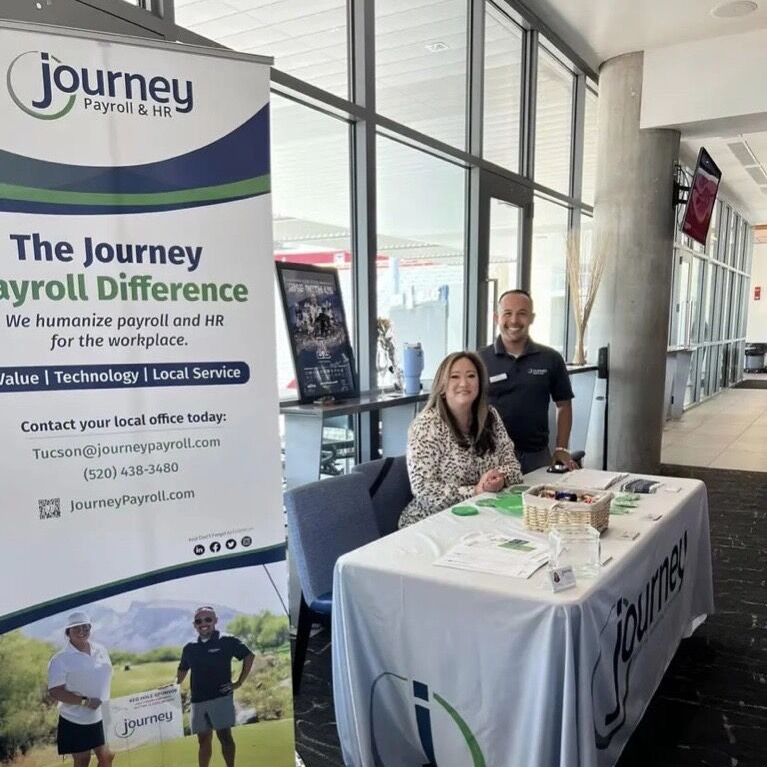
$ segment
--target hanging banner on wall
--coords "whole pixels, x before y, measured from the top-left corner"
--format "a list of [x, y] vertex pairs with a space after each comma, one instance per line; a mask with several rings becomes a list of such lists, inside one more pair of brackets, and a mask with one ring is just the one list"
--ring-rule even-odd
[[[293, 765], [291, 702], [284, 694], [277, 705], [269, 696], [289, 679], [280, 457], [275, 359], [269, 148], [269, 60], [216, 51], [9, 24], [0, 26], [0, 322], [3, 353], [0, 363], [0, 428], [4, 442], [1, 581], [14, 587], [0, 589], [0, 657], [20, 657], [28, 674], [10, 686], [62, 687], [60, 673], [46, 670], [49, 657], [91, 631], [112, 671], [110, 697], [139, 697], [174, 681], [182, 647], [207, 631], [231, 634], [239, 644], [231, 659], [232, 681], [249, 676], [233, 694], [235, 723], [255, 723], [245, 740], [252, 746], [277, 739], [269, 764]], [[0, 680], [0, 761], [46, 746], [67, 709], [3, 687]], [[187, 727], [190, 676], [193, 702], [202, 680], [193, 663], [182, 691]], [[147, 763], [165, 765], [168, 749], [156, 752]], [[187, 747], [186, 763], [196, 759], [196, 738]], [[19, 722], [43, 722], [27, 734]], [[90, 716], [102, 720], [107, 701]], [[194, 617], [204, 605], [206, 624]]]

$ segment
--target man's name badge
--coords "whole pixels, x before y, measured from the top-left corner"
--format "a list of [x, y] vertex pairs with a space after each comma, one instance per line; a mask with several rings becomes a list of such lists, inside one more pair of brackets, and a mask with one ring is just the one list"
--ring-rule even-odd
[[489, 377], [489, 383], [493, 383], [501, 381], [506, 380], [508, 376], [506, 373], [499, 373], [501, 374], [494, 375]]
[[553, 568], [549, 571], [549, 577], [553, 591], [557, 592], [569, 589], [576, 586], [576, 579], [571, 565]]

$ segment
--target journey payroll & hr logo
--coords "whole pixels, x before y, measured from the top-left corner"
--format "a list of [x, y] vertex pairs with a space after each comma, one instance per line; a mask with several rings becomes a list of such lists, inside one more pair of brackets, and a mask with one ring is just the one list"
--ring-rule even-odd
[[[486, 762], [478, 741], [467, 723], [453, 706], [437, 693], [430, 691], [427, 684], [390, 672], [384, 672], [375, 679], [371, 687], [370, 700], [370, 734], [375, 767], [402, 767], [407, 764], [422, 767], [439, 767], [442, 759], [450, 755], [451, 762], [469, 767], [486, 767]], [[390, 733], [403, 731], [403, 719], [415, 727], [418, 742], [405, 738], [392, 738]]]
[[138, 730], [142, 728], [156, 726], [162, 723], [171, 723], [173, 720], [173, 711], [165, 711], [159, 713], [132, 718], [126, 717], [117, 720], [114, 725], [114, 732], [117, 737], [123, 739], [131, 737]]
[[26, 51], [16, 56], [9, 64], [6, 75], [6, 83], [9, 95], [15, 105], [28, 116], [43, 120], [61, 119], [71, 111], [80, 96], [84, 110], [102, 114], [134, 114], [157, 117], [172, 117], [174, 113], [187, 114], [194, 109], [193, 82], [160, 76], [106, 69], [70, 66], [49, 52], [41, 51]]
[[[634, 598], [621, 595], [614, 604], [606, 621], [600, 632], [600, 650], [592, 672], [591, 685], [595, 742], [599, 750], [607, 749], [615, 736], [626, 722], [626, 702], [630, 692], [632, 663], [645, 648], [649, 637], [657, 630], [663, 631], [663, 620], [668, 612], [668, 606], [681, 592], [684, 584], [687, 555], [688, 536], [686, 529]], [[666, 645], [666, 637], [655, 641]]]

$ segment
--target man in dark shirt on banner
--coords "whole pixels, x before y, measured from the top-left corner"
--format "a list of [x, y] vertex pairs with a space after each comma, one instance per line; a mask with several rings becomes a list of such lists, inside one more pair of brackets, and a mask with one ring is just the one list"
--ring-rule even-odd
[[478, 350], [487, 368], [489, 379], [488, 400], [498, 411], [515, 446], [515, 451], [523, 472], [527, 473], [552, 462], [552, 455], [549, 449], [548, 411], [551, 399], [556, 403], [557, 437], [553, 460], [572, 470], [578, 467], [569, 454], [568, 447], [572, 422], [572, 404], [573, 392], [563, 358], [555, 349], [533, 342], [528, 331], [535, 317], [532, 298], [525, 290], [510, 290], [501, 295], [494, 317], [499, 333], [494, 344]]
[[[177, 671], [177, 684], [181, 684], [190, 671], [191, 703], [190, 725], [192, 733], [197, 734], [199, 747], [198, 762], [200, 767], [208, 767], [212, 754], [212, 738], [214, 729], [219, 740], [226, 767], [235, 767], [235, 744], [230, 729], [236, 724], [233, 691], [241, 687], [251, 670], [255, 656], [241, 640], [233, 636], [221, 635], [216, 629], [218, 619], [214, 609], [209, 606], [198, 607], [194, 614], [194, 626], [198, 634], [198, 640], [185, 645]], [[242, 662], [239, 678], [234, 683], [231, 679], [231, 667], [233, 657]]]

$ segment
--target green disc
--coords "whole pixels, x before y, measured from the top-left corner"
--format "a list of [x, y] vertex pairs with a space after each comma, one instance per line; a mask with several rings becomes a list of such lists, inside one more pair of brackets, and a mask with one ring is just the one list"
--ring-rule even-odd
[[636, 508], [638, 504], [635, 502], [630, 500], [626, 500], [618, 498], [612, 501], [612, 505], [624, 508]]
[[521, 495], [528, 490], [530, 486], [524, 485], [514, 485], [501, 491], [500, 496], [508, 495]]
[[452, 513], [458, 516], [471, 516], [476, 515], [479, 513], [477, 509], [473, 507], [469, 506], [458, 506], [451, 509]]

